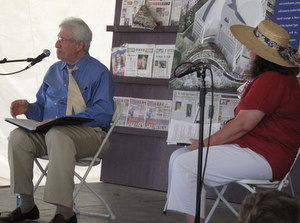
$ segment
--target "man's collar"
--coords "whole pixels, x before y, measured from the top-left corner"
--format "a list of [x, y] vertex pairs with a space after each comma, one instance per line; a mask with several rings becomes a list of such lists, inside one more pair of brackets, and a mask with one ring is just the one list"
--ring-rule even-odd
[[77, 66], [80, 71], [80, 68], [84, 67], [88, 60], [89, 57], [90, 59], [90, 57], [89, 53], [86, 53], [78, 62], [73, 65], [69, 65], [64, 61], [62, 61], [61, 68], [61, 70], [66, 69], [66, 66], [69, 66], [71, 68], [75, 66]]

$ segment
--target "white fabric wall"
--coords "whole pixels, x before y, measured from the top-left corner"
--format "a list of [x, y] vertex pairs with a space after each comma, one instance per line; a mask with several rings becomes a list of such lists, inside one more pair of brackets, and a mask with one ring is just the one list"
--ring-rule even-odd
[[[58, 25], [65, 18], [70, 16], [82, 18], [90, 27], [93, 32], [93, 38], [90, 50], [90, 54], [98, 59], [109, 67], [110, 59], [110, 53], [112, 38], [112, 33], [106, 32], [106, 25], [112, 25], [114, 17], [115, 1], [111, 0], [7, 0], [1, 0], [0, 27], [0, 60], [6, 59], [11, 60], [19, 59], [34, 58], [42, 53], [45, 48], [51, 50], [51, 55], [29, 69], [20, 73], [8, 76], [0, 76], [0, 178], [9, 179], [9, 170], [7, 158], [7, 137], [14, 126], [5, 122], [4, 117], [10, 117], [9, 107], [12, 101], [16, 99], [27, 99], [32, 103], [35, 99], [35, 94], [39, 87], [45, 73], [49, 66], [57, 60], [56, 55], [55, 44], [59, 30]], [[0, 73], [7, 73], [17, 71], [24, 68], [29, 64], [26, 62], [10, 63], [0, 64]], [[99, 179], [99, 170], [96, 169], [93, 173], [97, 180]]]

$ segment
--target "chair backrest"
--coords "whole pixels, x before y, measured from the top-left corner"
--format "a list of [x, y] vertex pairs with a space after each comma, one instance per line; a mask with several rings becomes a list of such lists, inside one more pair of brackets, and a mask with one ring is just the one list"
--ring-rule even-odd
[[114, 105], [114, 113], [112, 119], [112, 125], [115, 125], [119, 119], [122, 114], [123, 108], [122, 109], [122, 104], [120, 102], [116, 102], [115, 100]]
[[280, 191], [285, 185], [286, 184], [290, 183], [292, 182], [288, 182], [290, 178], [290, 174], [293, 169], [294, 166], [296, 162], [299, 157], [300, 152], [300, 148], [299, 148], [296, 156], [289, 170], [283, 179], [281, 180], [279, 185], [278, 188]]
[[110, 125], [109, 129], [98, 150], [94, 157], [88, 157], [80, 159], [76, 161], [76, 165], [81, 166], [88, 166], [92, 163], [93, 166], [98, 165], [101, 161], [98, 157], [102, 150], [109, 138], [121, 115], [123, 110], [122, 105], [120, 102], [114, 102], [114, 112]]

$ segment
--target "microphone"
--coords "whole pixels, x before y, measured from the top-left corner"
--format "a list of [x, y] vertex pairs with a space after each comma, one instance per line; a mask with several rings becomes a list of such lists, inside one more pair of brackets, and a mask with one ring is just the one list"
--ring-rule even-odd
[[44, 59], [44, 58], [49, 56], [50, 55], [50, 51], [47, 49], [45, 49], [42, 54], [41, 54], [32, 60], [32, 62], [24, 69], [27, 69], [31, 67], [37, 63], [38, 63]]
[[176, 67], [176, 69], [174, 71], [174, 76], [178, 78], [180, 78], [186, 75], [196, 72], [200, 71], [201, 75], [203, 72], [205, 75], [205, 70], [210, 66], [206, 63], [201, 61], [197, 63], [187, 62], [183, 63]]

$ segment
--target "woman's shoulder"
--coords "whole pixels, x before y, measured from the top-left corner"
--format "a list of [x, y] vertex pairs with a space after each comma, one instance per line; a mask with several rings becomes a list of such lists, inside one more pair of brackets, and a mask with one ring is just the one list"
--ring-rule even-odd
[[276, 71], [267, 71], [262, 73], [257, 77], [260, 78], [271, 78], [269, 77], [275, 78], [279, 78], [283, 76], [285, 76]]
[[278, 72], [274, 71], [267, 71], [260, 74], [260, 75], [255, 78], [255, 80], [264, 81], [270, 81], [274, 82], [279, 81], [279, 82], [283, 81], [284, 82], [289, 79], [295, 79], [296, 81], [296, 76], [292, 74], [290, 75], [284, 75]]

